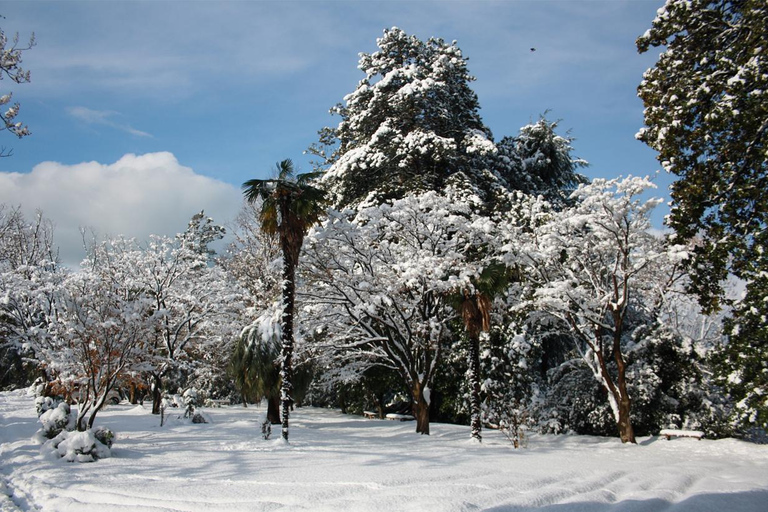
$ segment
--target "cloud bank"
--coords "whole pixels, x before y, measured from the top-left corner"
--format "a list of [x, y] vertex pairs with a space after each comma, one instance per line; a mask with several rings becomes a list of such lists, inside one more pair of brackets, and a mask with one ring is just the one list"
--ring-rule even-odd
[[191, 216], [202, 209], [220, 225], [234, 218], [241, 205], [241, 194], [237, 188], [224, 182], [195, 173], [191, 168], [181, 165], [173, 154], [166, 151], [141, 155], [128, 154], [111, 164], [92, 162], [69, 165], [53, 162], [44, 162], [34, 167], [30, 173], [0, 173], [0, 202], [9, 205], [20, 205], [25, 214], [30, 216], [38, 209], [55, 223], [55, 239], [60, 248], [62, 262], [71, 267], [76, 267], [83, 257], [81, 228], [91, 229], [100, 236], [122, 235], [144, 240], [151, 234], [172, 235], [185, 229]]

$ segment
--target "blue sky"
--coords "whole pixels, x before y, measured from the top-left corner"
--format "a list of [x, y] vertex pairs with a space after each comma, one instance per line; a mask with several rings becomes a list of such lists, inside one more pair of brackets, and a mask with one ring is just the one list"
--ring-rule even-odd
[[[27, 213], [39, 208], [55, 221], [63, 258], [70, 264], [81, 257], [79, 227], [89, 227], [102, 234], [122, 234], [144, 238], [149, 232], [172, 234], [183, 229], [191, 215], [203, 208], [219, 222], [227, 222], [240, 208], [239, 184], [250, 178], [268, 176], [276, 161], [292, 157], [302, 171], [311, 169], [303, 152], [316, 138], [317, 129], [339, 122], [327, 110], [352, 91], [363, 75], [357, 68], [358, 52], [372, 52], [384, 28], [396, 26], [423, 39], [433, 36], [458, 41], [473, 75], [483, 118], [498, 140], [549, 111], [548, 118], [561, 120], [561, 132], [575, 136], [575, 154], [592, 163], [585, 172], [591, 177], [652, 174], [659, 168], [654, 152], [633, 138], [642, 124], [642, 105], [635, 92], [644, 70], [653, 65], [659, 52], [638, 55], [634, 42], [650, 25], [663, 0], [417, 1], [306, 1], [6, 2], [0, 9], [0, 27], [8, 34], [19, 32], [22, 42], [34, 31], [38, 44], [24, 55], [23, 66], [32, 72], [32, 83], [20, 85], [0, 80], [0, 93], [11, 91], [22, 106], [19, 118], [33, 133], [22, 141], [0, 132], [0, 144], [15, 151], [12, 157], [0, 160], [0, 203], [21, 204]], [[664, 195], [671, 178], [661, 174], [659, 195]], [[661, 226], [661, 211], [654, 222]]]

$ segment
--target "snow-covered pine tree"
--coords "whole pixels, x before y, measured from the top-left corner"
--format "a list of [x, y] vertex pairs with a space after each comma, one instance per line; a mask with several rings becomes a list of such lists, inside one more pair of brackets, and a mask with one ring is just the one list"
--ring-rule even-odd
[[373, 201], [379, 203], [387, 199], [398, 199], [411, 192], [444, 189], [449, 182], [457, 186], [470, 187], [487, 201], [502, 181], [490, 171], [484, 156], [496, 152], [489, 129], [481, 121], [477, 97], [468, 84], [475, 79], [468, 72], [466, 59], [455, 42], [449, 44], [437, 37], [422, 41], [396, 27], [385, 31], [377, 41], [378, 52], [361, 54], [359, 66], [366, 76], [331, 112], [340, 116], [342, 120], [335, 129], [327, 128], [321, 131], [321, 143], [309, 150], [321, 158], [320, 165], [326, 169], [322, 184], [330, 193], [335, 207], [343, 207], [358, 204], [373, 193]]
[[579, 184], [587, 182], [587, 178], [576, 171], [589, 164], [584, 160], [573, 156], [573, 137], [558, 135], [555, 131], [559, 122], [551, 122], [542, 116], [539, 121], [522, 127], [517, 136], [503, 138], [497, 145], [498, 150], [495, 167], [511, 188], [536, 196], [541, 195], [554, 207], [561, 208], [566, 205], [568, 196]]

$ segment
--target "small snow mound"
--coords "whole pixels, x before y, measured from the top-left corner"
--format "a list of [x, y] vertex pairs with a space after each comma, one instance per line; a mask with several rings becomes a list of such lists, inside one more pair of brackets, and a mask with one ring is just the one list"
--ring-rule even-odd
[[292, 447], [289, 441], [280, 436], [273, 440], [267, 442], [266, 444], [271, 448], [275, 450], [289, 449]]

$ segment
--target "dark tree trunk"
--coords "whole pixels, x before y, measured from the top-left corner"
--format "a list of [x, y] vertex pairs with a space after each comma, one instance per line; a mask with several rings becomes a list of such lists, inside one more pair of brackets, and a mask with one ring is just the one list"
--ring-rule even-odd
[[152, 414], [160, 414], [160, 411], [162, 399], [162, 380], [161, 375], [157, 374], [153, 376], [154, 382], [152, 387], [153, 403], [152, 410]]
[[132, 405], [136, 405], [137, 404], [136, 391], [136, 387], [135, 383], [131, 382], [129, 385], [129, 392], [128, 397], [129, 401]]
[[618, 425], [619, 433], [622, 443], [631, 443], [636, 444], [634, 430], [631, 421], [631, 399], [627, 390], [626, 371], [626, 363], [621, 352], [620, 340], [623, 329], [623, 315], [621, 311], [616, 311], [614, 314], [614, 322], [615, 326], [613, 346], [613, 350], [614, 360], [617, 366], [617, 373], [616, 400], [618, 404], [619, 414]]
[[626, 364], [620, 352], [616, 351], [615, 358], [618, 368], [616, 398], [619, 413], [618, 426], [619, 433], [622, 443], [631, 443], [636, 444], [636, 441], [633, 428], [631, 421], [631, 399], [628, 393], [626, 379]]
[[281, 386], [282, 438], [287, 441], [289, 437], [289, 419], [292, 402], [292, 372], [293, 346], [294, 342], [293, 335], [293, 318], [295, 298], [295, 268], [298, 258], [298, 253], [295, 249], [289, 234], [281, 236], [281, 241], [283, 256], [283, 275], [282, 298], [283, 303], [281, 349]]
[[412, 391], [413, 397], [413, 414], [416, 419], [416, 432], [425, 435], [430, 435], [429, 409], [429, 405], [425, 399], [423, 393], [423, 389], [420, 382], [416, 382]]
[[280, 412], [280, 396], [276, 394], [267, 398], [267, 418], [270, 423], [274, 425], [281, 423]]
[[480, 389], [481, 389], [480, 378], [479, 338], [478, 333], [470, 332], [469, 341], [469, 374], [470, 396], [471, 428], [471, 438], [482, 441], [482, 435]]
[[619, 433], [622, 443], [631, 443], [636, 444], [636, 441], [632, 424], [630, 419], [631, 405], [631, 401], [627, 395], [623, 394], [624, 398], [619, 401], [619, 420], [618, 425]]

